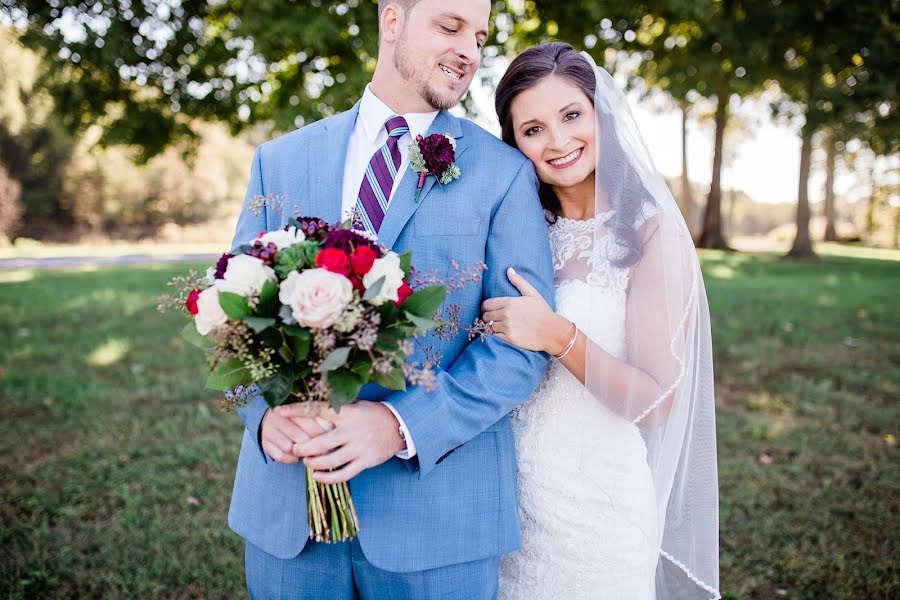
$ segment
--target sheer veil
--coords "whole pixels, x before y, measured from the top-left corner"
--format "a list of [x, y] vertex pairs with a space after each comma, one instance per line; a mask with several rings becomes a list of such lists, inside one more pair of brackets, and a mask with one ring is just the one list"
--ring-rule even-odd
[[647, 534], [653, 554], [648, 560], [656, 566], [656, 599], [719, 599], [718, 546], [718, 495], [711, 335], [707, 299], [697, 256], [688, 230], [669, 189], [652, 162], [619, 84], [586, 53], [581, 54], [596, 71], [595, 109], [597, 130], [596, 201], [592, 248], [575, 255], [563, 269], [562, 276], [590, 282], [590, 321], [603, 328], [611, 294], [622, 287], [621, 276], [626, 275], [624, 346], [615, 356], [590, 339], [586, 349], [585, 388], [595, 399], [639, 428], [646, 446], [655, 497], [657, 523]]

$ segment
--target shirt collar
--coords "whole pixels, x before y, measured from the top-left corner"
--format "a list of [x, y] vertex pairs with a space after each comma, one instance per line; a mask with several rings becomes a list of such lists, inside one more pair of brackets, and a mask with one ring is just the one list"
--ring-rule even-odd
[[[385, 132], [384, 127], [385, 122], [395, 114], [388, 106], [371, 91], [369, 83], [366, 87], [360, 103], [359, 115], [366, 137], [372, 145], [378, 141], [380, 133]], [[417, 135], [424, 135], [433, 122], [439, 111], [433, 111], [424, 113], [409, 113], [402, 115], [406, 120], [410, 130], [410, 134], [414, 140]]]

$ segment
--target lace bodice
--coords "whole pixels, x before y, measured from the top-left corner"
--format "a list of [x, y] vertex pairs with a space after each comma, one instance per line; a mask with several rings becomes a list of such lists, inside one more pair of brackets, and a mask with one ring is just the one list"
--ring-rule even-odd
[[[512, 414], [517, 449], [519, 502], [523, 549], [502, 558], [500, 598], [508, 600], [566, 598], [574, 600], [600, 598], [637, 600], [652, 598], [651, 585], [656, 553], [650, 541], [655, 522], [655, 504], [644, 442], [637, 428], [599, 403], [559, 361], [552, 359], [546, 376], [534, 394]], [[620, 359], [625, 357], [625, 319], [629, 269], [614, 266], [608, 258], [617, 250], [602, 227], [612, 213], [604, 213], [583, 222], [561, 218], [548, 227], [556, 277], [556, 311], [574, 322], [593, 342]]]

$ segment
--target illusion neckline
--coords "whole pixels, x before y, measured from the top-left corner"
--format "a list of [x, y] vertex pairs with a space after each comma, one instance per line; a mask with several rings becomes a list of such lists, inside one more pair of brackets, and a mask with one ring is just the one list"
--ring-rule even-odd
[[556, 221], [552, 224], [557, 224], [561, 223], [576, 227], [595, 223], [597, 220], [604, 224], [613, 214], [615, 209], [610, 209], [610, 210], [597, 213], [593, 216], [587, 219], [573, 219], [560, 216], [556, 216]]

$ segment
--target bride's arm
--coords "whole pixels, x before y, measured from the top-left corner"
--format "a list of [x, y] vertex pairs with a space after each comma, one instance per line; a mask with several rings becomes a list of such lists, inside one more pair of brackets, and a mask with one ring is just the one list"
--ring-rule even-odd
[[[596, 397], [616, 413], [631, 420], [642, 417], [639, 424], [643, 428], [652, 427], [666, 420], [671, 394], [662, 397], [676, 382], [681, 363], [670, 347], [674, 327], [673, 312], [665, 307], [666, 299], [642, 291], [659, 289], [659, 282], [672, 280], [672, 274], [665, 274], [661, 236], [654, 234], [646, 243], [643, 259], [632, 269], [626, 312], [626, 352], [629, 362], [616, 358], [590, 339], [565, 318], [553, 312], [525, 279], [510, 269], [507, 276], [523, 296], [516, 298], [497, 298], [483, 303], [484, 320], [490, 322], [497, 336], [513, 345], [558, 356], [563, 353], [575, 334], [575, 342], [571, 349], [558, 360]], [[680, 289], [686, 283], [678, 279], [674, 282]], [[679, 298], [683, 295], [679, 289], [671, 291]], [[642, 415], [655, 404], [654, 410]]]

